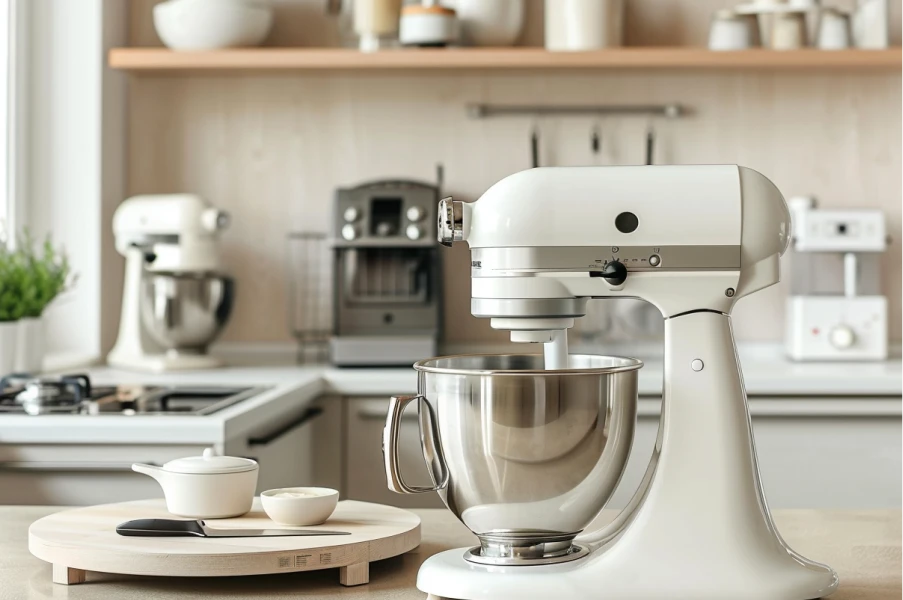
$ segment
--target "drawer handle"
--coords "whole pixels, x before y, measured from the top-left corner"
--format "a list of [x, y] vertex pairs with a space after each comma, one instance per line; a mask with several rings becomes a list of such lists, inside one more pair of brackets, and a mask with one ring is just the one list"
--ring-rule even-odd
[[316, 407], [308, 409], [297, 418], [284, 426], [270, 433], [260, 437], [250, 437], [247, 441], [247, 446], [265, 446], [274, 442], [283, 436], [302, 426], [317, 417], [323, 412], [323, 408]]

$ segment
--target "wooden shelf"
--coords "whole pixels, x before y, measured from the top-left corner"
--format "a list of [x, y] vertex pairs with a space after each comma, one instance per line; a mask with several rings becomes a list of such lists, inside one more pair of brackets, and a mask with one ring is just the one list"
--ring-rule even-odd
[[112, 68], [138, 73], [258, 71], [477, 70], [576, 69], [584, 70], [609, 69], [785, 70], [792, 69], [825, 71], [847, 69], [875, 69], [899, 71], [901, 67], [901, 49], [824, 51], [811, 49], [791, 51], [752, 50], [716, 53], [703, 48], [628, 48], [576, 53], [552, 53], [540, 48], [507, 48], [401, 49], [366, 54], [350, 49], [324, 48], [262, 48], [196, 52], [177, 52], [162, 48], [118, 48], [110, 50], [109, 63]]

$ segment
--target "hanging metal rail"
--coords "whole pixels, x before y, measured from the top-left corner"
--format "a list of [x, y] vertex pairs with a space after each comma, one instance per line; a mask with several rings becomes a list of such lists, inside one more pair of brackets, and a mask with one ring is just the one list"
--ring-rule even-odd
[[664, 117], [669, 118], [677, 118], [686, 113], [686, 109], [677, 103], [670, 104], [634, 105], [509, 105], [473, 104], [467, 105], [467, 114], [472, 118], [478, 119], [503, 116], [601, 116], [612, 115]]

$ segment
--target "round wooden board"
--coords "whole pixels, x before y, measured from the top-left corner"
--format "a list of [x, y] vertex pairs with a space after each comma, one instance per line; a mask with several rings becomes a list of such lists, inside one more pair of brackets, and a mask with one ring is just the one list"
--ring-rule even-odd
[[[388, 506], [354, 501], [341, 501], [328, 521], [319, 528], [352, 532], [345, 536], [230, 538], [198, 538], [124, 537], [115, 533], [115, 527], [125, 521], [141, 518], [177, 518], [167, 512], [164, 501], [159, 499], [85, 507], [61, 511], [34, 522], [29, 529], [29, 550], [35, 556], [54, 565], [53, 580], [58, 583], [71, 584], [84, 582], [84, 571], [137, 575], [209, 577], [283, 573], [340, 567], [340, 582], [347, 586], [368, 583], [368, 563], [401, 554], [418, 546], [420, 542], [420, 518], [411, 512]], [[262, 510], [257, 497], [251, 512], [242, 517], [207, 521], [211, 526], [219, 528], [264, 528], [281, 527], [270, 520]]]

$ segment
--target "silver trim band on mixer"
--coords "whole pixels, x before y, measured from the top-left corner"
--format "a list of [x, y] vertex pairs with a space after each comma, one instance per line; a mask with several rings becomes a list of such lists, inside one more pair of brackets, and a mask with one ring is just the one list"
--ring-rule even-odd
[[488, 318], [509, 318], [516, 317], [539, 318], [570, 318], [581, 317], [586, 314], [586, 298], [472, 298], [471, 303], [471, 311], [474, 316]]
[[693, 245], [689, 246], [627, 246], [597, 247], [593, 246], [549, 247], [472, 248], [471, 277], [493, 277], [506, 276], [500, 270], [520, 277], [526, 272], [554, 271], [559, 272], [573, 271], [578, 272], [601, 270], [608, 262], [617, 261], [625, 265], [629, 271], [648, 272], [664, 270], [740, 270], [740, 245]]
[[558, 564], [572, 561], [586, 556], [589, 552], [587, 547], [575, 544], [569, 546], [565, 552], [545, 556], [531, 557], [509, 556], [486, 556], [482, 555], [483, 548], [479, 546], [471, 548], [465, 552], [464, 559], [468, 562], [490, 566], [532, 566]]

